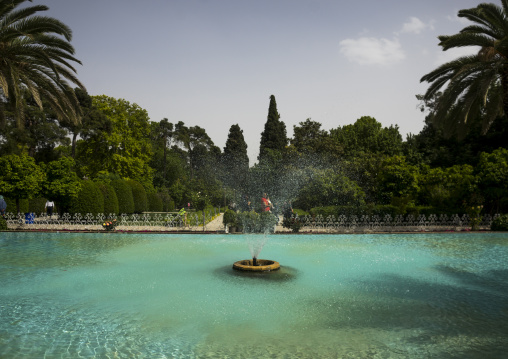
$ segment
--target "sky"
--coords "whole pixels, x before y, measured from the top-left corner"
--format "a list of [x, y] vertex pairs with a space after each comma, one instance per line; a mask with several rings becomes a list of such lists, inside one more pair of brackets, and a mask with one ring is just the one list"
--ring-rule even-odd
[[418, 134], [423, 127], [425, 115], [418, 110], [415, 95], [424, 93], [429, 84], [420, 82], [420, 78], [440, 65], [461, 55], [474, 52], [474, 47], [443, 52], [439, 46], [437, 36], [455, 34], [469, 23], [457, 17], [458, 10], [477, 6], [481, 0], [363, 0], [355, 1], [321, 0], [33, 0], [33, 4], [44, 4], [50, 8], [45, 15], [57, 18], [73, 30], [72, 44], [82, 65], [77, 66], [78, 77], [91, 95], [105, 95], [126, 100], [148, 111], [151, 122], [166, 118], [173, 123], [182, 121], [188, 126], [203, 127], [216, 145], [223, 150], [231, 125], [238, 124], [243, 131], [251, 164], [256, 161], [262, 132], [267, 119], [270, 94], [275, 96], [280, 119], [286, 124], [288, 137], [292, 137], [293, 127], [308, 118], [322, 124], [322, 129], [327, 130], [352, 124], [363, 115], [373, 117], [385, 127], [396, 124], [404, 139], [408, 133]]

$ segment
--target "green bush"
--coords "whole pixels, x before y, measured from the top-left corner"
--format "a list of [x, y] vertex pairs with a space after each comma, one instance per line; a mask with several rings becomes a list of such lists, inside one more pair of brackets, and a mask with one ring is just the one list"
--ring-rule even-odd
[[148, 206], [148, 210], [152, 212], [162, 212], [163, 210], [163, 204], [162, 200], [158, 195], [157, 193], [149, 193], [147, 194]]
[[[6, 212], [10, 212], [16, 214], [17, 212], [16, 201], [17, 200], [4, 197], [5, 200], [7, 205]], [[28, 199], [21, 199], [19, 200], [20, 208], [20, 213], [27, 213], [29, 210], [29, 203]]]
[[491, 225], [491, 230], [494, 231], [508, 231], [508, 214], [502, 214], [493, 221]]
[[104, 201], [104, 214], [107, 215], [111, 214], [115, 214], [115, 215], [119, 213], [119, 205], [117, 196], [115, 191], [113, 187], [107, 183], [99, 182], [97, 185], [103, 195]]
[[29, 202], [28, 211], [36, 214], [37, 215], [42, 214], [40, 213], [45, 213], [45, 206], [47, 199], [45, 198], [39, 197], [37, 198], [31, 199], [27, 202]]
[[83, 180], [81, 188], [76, 199], [71, 202], [69, 210], [70, 214], [75, 214], [79, 213], [84, 216], [89, 213], [93, 214], [95, 216], [100, 213], [104, 213], [104, 198], [102, 193], [96, 183], [90, 180]]
[[121, 179], [111, 181], [111, 185], [114, 189], [117, 196], [119, 208], [118, 214], [130, 214], [134, 213], [134, 201], [132, 192], [131, 188], [126, 181]]
[[1, 215], [0, 218], [0, 231], [5, 230], [7, 230], [8, 229], [6, 221]]
[[161, 200], [162, 204], [162, 211], [165, 212], [169, 212], [174, 211], [176, 207], [174, 202], [172, 198], [167, 191], [168, 190], [163, 190], [158, 192], [157, 195]]
[[[362, 206], [337, 206], [317, 207], [310, 210], [310, 215], [321, 215], [326, 218], [331, 215], [335, 216], [336, 218], [342, 215], [349, 217], [353, 215], [359, 216], [366, 215], [372, 216], [376, 215], [381, 217], [381, 218], [387, 215], [391, 215], [393, 218], [400, 213], [400, 208], [396, 206], [392, 205], [366, 205]], [[406, 212], [411, 211], [410, 215], [417, 213], [417, 209], [414, 207], [407, 207]]]
[[131, 188], [133, 198], [134, 202], [134, 213], [142, 213], [148, 210], [148, 204], [147, 195], [145, 190], [143, 186], [137, 181], [131, 179], [126, 181]]
[[268, 212], [257, 213], [253, 211], [248, 212], [246, 211], [240, 213], [237, 215], [238, 221], [238, 225], [244, 228], [243, 229], [244, 233], [260, 233], [273, 232], [277, 219], [273, 213]]
[[237, 214], [235, 211], [231, 210], [228, 209], [224, 214], [223, 219], [223, 224], [225, 225], [229, 225], [230, 227], [239, 225], [238, 224], [238, 221]]
[[310, 213], [301, 209], [293, 209], [293, 215], [304, 216], [309, 215]]

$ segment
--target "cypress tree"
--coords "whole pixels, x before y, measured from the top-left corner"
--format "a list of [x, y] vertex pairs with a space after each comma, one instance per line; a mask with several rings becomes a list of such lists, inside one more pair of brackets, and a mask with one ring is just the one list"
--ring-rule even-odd
[[258, 160], [261, 161], [267, 157], [272, 151], [282, 153], [287, 145], [288, 141], [285, 124], [280, 120], [280, 116], [277, 110], [276, 100], [274, 95], [271, 95], [268, 113], [267, 122], [265, 123], [264, 130], [261, 135], [260, 150]]
[[237, 189], [241, 190], [244, 188], [249, 167], [249, 159], [247, 153], [247, 144], [244, 139], [243, 132], [238, 124], [236, 124], [231, 126], [226, 143], [226, 146], [224, 147], [223, 162], [226, 167], [227, 171], [223, 171], [228, 174], [224, 179], [225, 183]]

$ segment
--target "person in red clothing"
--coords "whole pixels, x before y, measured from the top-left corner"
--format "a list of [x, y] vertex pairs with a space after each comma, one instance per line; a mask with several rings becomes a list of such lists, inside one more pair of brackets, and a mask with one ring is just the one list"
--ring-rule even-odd
[[266, 193], [264, 193], [261, 200], [262, 200], [262, 208], [264, 212], [267, 212], [271, 210], [271, 206], [272, 206], [270, 201]]

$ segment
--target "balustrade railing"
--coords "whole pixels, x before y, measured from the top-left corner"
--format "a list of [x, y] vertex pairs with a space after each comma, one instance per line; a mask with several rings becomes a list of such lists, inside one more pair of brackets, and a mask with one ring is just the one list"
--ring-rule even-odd
[[171, 213], [154, 213], [132, 214], [99, 214], [95, 216], [90, 213], [83, 215], [78, 213], [73, 215], [66, 213], [61, 215], [55, 214], [49, 217], [44, 213], [37, 215], [33, 213], [20, 214], [6, 213], [5, 218], [9, 229], [36, 230], [78, 230], [99, 231], [106, 230], [106, 223], [115, 221], [114, 229], [120, 231], [170, 231], [179, 230], [202, 231], [223, 229], [222, 221], [220, 221], [220, 228], [217, 228], [217, 219], [220, 213], [217, 209], [203, 213], [199, 213], [193, 212], [182, 215]]
[[[80, 214], [71, 215], [67, 213], [60, 215], [56, 214], [50, 217], [43, 213], [37, 216], [33, 213], [21, 214], [7, 213], [5, 217], [9, 230], [78, 230], [99, 231], [106, 230], [103, 224], [116, 220], [114, 228], [118, 231], [221, 231], [225, 229], [218, 209], [204, 213], [191, 212], [186, 215], [180, 215], [172, 213], [154, 213], [132, 214], [100, 214], [95, 216], [89, 213], [84, 215]], [[310, 216], [294, 216], [293, 220], [300, 222], [300, 232], [329, 232], [333, 233], [364, 232], [427, 231], [466, 230], [471, 227], [469, 215], [439, 215], [432, 214], [427, 216], [423, 215], [413, 216], [370, 215]], [[484, 214], [478, 228], [484, 230], [490, 229], [491, 223], [498, 215]], [[282, 227], [282, 217], [275, 231], [290, 231]]]
[[[313, 216], [308, 215], [299, 217], [294, 215], [292, 219], [298, 221], [301, 227], [299, 231], [323, 230], [327, 232], [352, 232], [371, 231], [382, 232], [405, 231], [426, 231], [466, 230], [471, 228], [471, 219], [469, 215], [448, 215], [444, 214], [438, 215], [432, 214], [427, 216], [423, 215], [413, 216], [415, 215], [397, 215], [393, 217], [390, 215], [378, 216], [380, 215], [353, 215], [325, 216], [321, 215]], [[499, 216], [499, 214], [492, 216], [488, 214], [482, 216], [482, 220], [479, 224], [479, 229], [484, 230], [489, 230], [493, 220]]]

